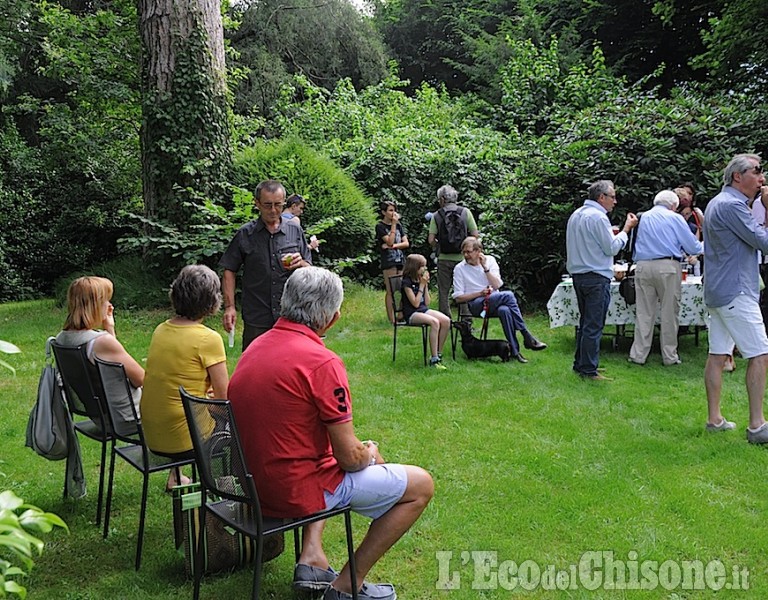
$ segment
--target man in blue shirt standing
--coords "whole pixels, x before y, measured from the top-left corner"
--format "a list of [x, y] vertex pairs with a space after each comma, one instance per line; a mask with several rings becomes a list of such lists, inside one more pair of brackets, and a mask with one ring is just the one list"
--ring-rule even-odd
[[705, 383], [708, 406], [708, 419], [706, 427], [707, 431], [723, 431], [735, 429], [735, 423], [726, 420], [721, 413], [720, 402], [723, 366], [735, 343], [744, 358], [748, 359], [746, 381], [749, 403], [749, 426], [746, 431], [747, 442], [758, 444], [768, 444], [768, 429], [763, 412], [763, 402], [768, 364], [768, 342], [759, 305], [759, 269], [757, 251], [768, 252], [768, 230], [758, 225], [750, 211], [748, 204], [761, 193], [768, 196], [759, 154], [740, 154], [732, 158], [724, 172], [722, 191], [709, 202], [705, 210], [704, 228], [706, 273], [704, 279], [705, 303], [710, 311], [709, 353], [705, 369]]
[[588, 200], [569, 217], [566, 233], [567, 269], [572, 276], [580, 313], [579, 327], [576, 336], [576, 347], [573, 370], [582, 377], [594, 380], [609, 380], [598, 372], [600, 343], [610, 300], [610, 282], [613, 275], [613, 257], [627, 244], [629, 232], [637, 225], [637, 217], [632, 213], [628, 214], [622, 231], [614, 235], [607, 214], [616, 206], [616, 194], [613, 181], [601, 180], [592, 184], [588, 190]]
[[695, 256], [703, 253], [703, 246], [691, 231], [682, 215], [676, 212], [679, 202], [678, 194], [666, 189], [655, 196], [652, 209], [641, 215], [637, 229], [634, 258], [637, 264], [635, 272], [636, 292], [636, 313], [634, 339], [629, 356], [629, 361], [638, 364], [644, 364], [651, 348], [656, 317], [659, 301], [661, 306], [660, 341], [662, 360], [665, 366], [679, 364], [678, 348], [679, 306], [681, 295], [681, 262], [684, 254]]

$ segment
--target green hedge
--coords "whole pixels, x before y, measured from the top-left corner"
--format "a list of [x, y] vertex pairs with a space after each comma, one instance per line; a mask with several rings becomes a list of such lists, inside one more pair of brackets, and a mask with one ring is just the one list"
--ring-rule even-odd
[[306, 210], [301, 218], [302, 225], [309, 235], [316, 232], [322, 241], [321, 251], [315, 262], [322, 265], [339, 264], [349, 264], [355, 259], [369, 256], [372, 247], [376, 215], [372, 208], [372, 202], [350, 178], [329, 159], [296, 139], [272, 142], [257, 142], [253, 146], [241, 149], [235, 154], [234, 179], [236, 185], [246, 188], [252, 192], [261, 180], [276, 179], [284, 184], [288, 194], [297, 193], [307, 200]]
[[610, 218], [614, 224], [622, 223], [628, 211], [635, 212], [649, 208], [656, 193], [688, 180], [693, 181], [698, 188], [697, 203], [702, 206], [721, 189], [723, 168], [734, 154], [759, 150], [766, 145], [761, 139], [761, 125], [768, 117], [768, 108], [736, 97], [708, 98], [689, 91], [670, 98], [628, 92], [624, 95], [608, 98], [593, 107], [569, 113], [561, 112], [555, 119], [551, 135], [526, 140], [527, 149], [515, 168], [510, 183], [484, 202], [485, 210], [497, 216], [483, 229], [491, 235], [494, 251], [501, 257], [504, 271], [514, 274], [514, 285], [542, 303], [548, 298], [565, 268], [565, 226], [570, 213], [583, 203], [589, 183], [602, 178], [613, 180], [617, 188], [618, 204]]

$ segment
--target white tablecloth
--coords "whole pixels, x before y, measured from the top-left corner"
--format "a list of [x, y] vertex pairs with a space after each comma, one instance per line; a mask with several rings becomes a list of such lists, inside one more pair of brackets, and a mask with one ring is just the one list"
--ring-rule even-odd
[[[703, 297], [703, 285], [700, 277], [689, 276], [686, 281], [682, 282], [682, 289], [679, 313], [679, 325], [707, 327], [708, 314]], [[567, 279], [557, 286], [547, 304], [551, 328], [570, 325], [577, 326], [579, 322], [579, 312], [576, 296], [571, 279]], [[605, 325], [626, 325], [635, 323], [635, 305], [628, 306], [619, 293], [619, 282], [611, 281], [611, 299]]]

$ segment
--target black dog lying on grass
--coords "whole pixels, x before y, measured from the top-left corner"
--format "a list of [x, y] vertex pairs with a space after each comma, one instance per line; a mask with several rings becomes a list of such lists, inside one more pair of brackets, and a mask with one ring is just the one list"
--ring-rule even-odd
[[[471, 322], [467, 321], [460, 321], [451, 323], [460, 333], [462, 350], [469, 359], [499, 356], [503, 362], [509, 362], [512, 356], [510, 344], [505, 340], [482, 340], [473, 336]], [[521, 362], [528, 362], [520, 355], [515, 359]]]

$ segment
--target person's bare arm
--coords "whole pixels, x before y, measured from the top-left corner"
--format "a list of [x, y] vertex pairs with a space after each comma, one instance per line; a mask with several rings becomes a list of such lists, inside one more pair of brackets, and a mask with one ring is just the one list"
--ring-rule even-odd
[[222, 289], [224, 308], [222, 315], [222, 321], [224, 329], [228, 332], [234, 329], [236, 322], [235, 291], [236, 273], [230, 270], [225, 269], [223, 273], [221, 285]]
[[413, 290], [409, 287], [404, 286], [403, 289], [406, 296], [408, 300], [412, 307], [418, 308], [420, 304], [420, 300], [419, 295], [424, 296], [423, 291], [420, 287], [417, 294], [414, 294]]
[[93, 349], [94, 355], [103, 360], [123, 364], [127, 376], [134, 387], [141, 387], [143, 384], [145, 372], [139, 363], [126, 351], [122, 345], [113, 334], [109, 333], [95, 338]]
[[226, 360], [208, 367], [207, 371], [210, 379], [213, 392], [213, 397], [217, 399], [227, 399], [227, 391], [229, 379]]
[[334, 456], [342, 469], [351, 472], [360, 471], [375, 462], [380, 463], [384, 462], [379, 453], [377, 447], [373, 444], [366, 446], [355, 436], [352, 420], [341, 424], [329, 425], [327, 428]]

